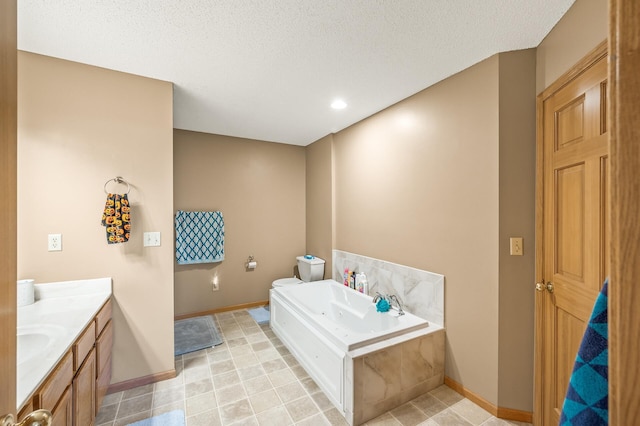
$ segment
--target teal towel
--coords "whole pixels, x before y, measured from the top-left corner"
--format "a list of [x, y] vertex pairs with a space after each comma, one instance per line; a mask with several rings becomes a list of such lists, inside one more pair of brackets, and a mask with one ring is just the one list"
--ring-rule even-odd
[[190, 264], [219, 262], [224, 260], [224, 221], [222, 213], [218, 211], [206, 212], [198, 212], [178, 211], [175, 218], [176, 238], [176, 255], [177, 263], [181, 265]]
[[608, 280], [606, 280], [596, 302], [576, 358], [562, 410], [560, 421], [560, 426], [585, 426], [608, 425], [608, 327], [607, 294]]

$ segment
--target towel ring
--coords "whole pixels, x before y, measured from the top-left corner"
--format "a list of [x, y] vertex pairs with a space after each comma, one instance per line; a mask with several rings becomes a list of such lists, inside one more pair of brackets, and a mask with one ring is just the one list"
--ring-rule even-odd
[[110, 194], [107, 190], [107, 185], [112, 181], [119, 184], [125, 184], [127, 185], [127, 189], [126, 193], [127, 195], [130, 191], [130, 184], [121, 177], [119, 176], [118, 176], [114, 178], [107, 180], [104, 185], [104, 191], [106, 194]]

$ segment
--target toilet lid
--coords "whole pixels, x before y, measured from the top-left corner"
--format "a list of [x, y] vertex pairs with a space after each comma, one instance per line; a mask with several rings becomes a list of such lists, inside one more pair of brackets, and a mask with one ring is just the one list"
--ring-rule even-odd
[[298, 284], [302, 283], [302, 280], [294, 277], [292, 278], [285, 278], [279, 279], [274, 281], [272, 285], [274, 287], [280, 287]]

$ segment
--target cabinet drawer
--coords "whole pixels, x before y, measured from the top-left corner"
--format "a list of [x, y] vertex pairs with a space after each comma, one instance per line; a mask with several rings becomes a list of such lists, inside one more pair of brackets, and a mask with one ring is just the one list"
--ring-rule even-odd
[[73, 358], [71, 352], [68, 351], [60, 362], [45, 382], [37, 396], [36, 409], [44, 409], [51, 410], [54, 408], [73, 378]]
[[96, 339], [102, 332], [102, 331], [106, 325], [112, 318], [112, 305], [111, 300], [108, 300], [98, 313], [96, 316]]
[[113, 327], [112, 322], [109, 322], [101, 334], [96, 342], [97, 370], [98, 375], [105, 368], [107, 364], [110, 360], [112, 350], [113, 342]]
[[88, 353], [89, 353], [94, 346], [95, 342], [95, 321], [92, 321], [86, 329], [82, 333], [73, 346], [73, 351], [74, 361], [73, 365], [74, 371], [77, 371], [80, 367]]

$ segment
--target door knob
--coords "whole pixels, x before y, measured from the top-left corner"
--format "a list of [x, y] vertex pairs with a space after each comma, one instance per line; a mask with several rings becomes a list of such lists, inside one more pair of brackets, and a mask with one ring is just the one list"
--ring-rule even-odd
[[543, 291], [545, 290], [549, 292], [549, 293], [553, 293], [554, 292], [554, 288], [553, 283], [549, 282], [546, 283], [546, 284], [543, 282], [537, 282], [535, 288], [538, 291]]
[[0, 426], [50, 426], [52, 422], [53, 417], [51, 412], [47, 410], [40, 409], [32, 412], [27, 415], [20, 423], [16, 423], [12, 414], [8, 414], [0, 418]]

